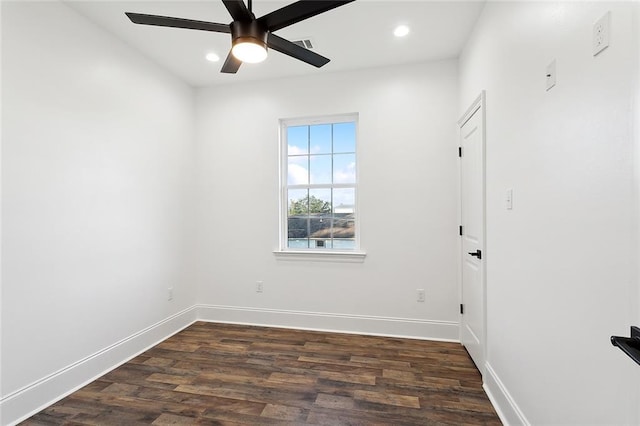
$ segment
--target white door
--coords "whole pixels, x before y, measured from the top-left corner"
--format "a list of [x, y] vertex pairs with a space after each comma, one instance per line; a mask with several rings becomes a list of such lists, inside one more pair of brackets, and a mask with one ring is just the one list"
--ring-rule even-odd
[[461, 340], [480, 371], [484, 375], [485, 328], [484, 243], [484, 105], [484, 93], [476, 101], [460, 121], [460, 133], [461, 161], [460, 165], [461, 177], [460, 181], [462, 234], [461, 239], [461, 281], [462, 285], [461, 328]]

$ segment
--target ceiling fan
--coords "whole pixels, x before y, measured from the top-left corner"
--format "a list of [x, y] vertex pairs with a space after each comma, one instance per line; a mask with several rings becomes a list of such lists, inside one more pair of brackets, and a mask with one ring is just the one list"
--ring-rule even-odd
[[267, 53], [267, 47], [317, 67], [321, 67], [331, 60], [274, 34], [273, 32], [356, 0], [301, 0], [281, 8], [256, 19], [252, 11], [252, 0], [248, 0], [248, 8], [242, 0], [221, 0], [234, 20], [229, 24], [225, 24], [171, 17], [126, 12], [127, 17], [135, 24], [139, 24], [207, 31], [232, 34], [232, 47], [221, 70], [222, 73], [236, 73], [243, 62], [256, 63], [266, 59]]

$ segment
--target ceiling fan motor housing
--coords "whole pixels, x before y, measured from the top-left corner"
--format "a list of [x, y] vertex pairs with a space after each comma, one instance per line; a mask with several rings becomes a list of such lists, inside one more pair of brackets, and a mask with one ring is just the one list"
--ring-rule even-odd
[[244, 42], [251, 42], [256, 43], [267, 49], [267, 45], [268, 31], [260, 26], [257, 20], [247, 21], [233, 21], [230, 26], [233, 44]]

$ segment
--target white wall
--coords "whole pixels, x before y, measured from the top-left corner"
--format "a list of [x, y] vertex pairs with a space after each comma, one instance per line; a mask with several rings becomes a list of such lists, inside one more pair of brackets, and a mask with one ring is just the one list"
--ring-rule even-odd
[[[456, 60], [429, 64], [369, 70], [204, 89], [198, 92], [197, 111], [198, 166], [200, 230], [198, 283], [201, 318], [268, 324], [451, 339], [458, 339], [458, 291], [456, 280], [457, 215], [456, 210], [457, 176], [456, 139], [457, 80]], [[361, 244], [367, 255], [363, 263], [344, 263], [277, 260], [272, 251], [278, 247], [278, 119], [311, 116], [359, 112], [359, 148]], [[426, 288], [427, 303], [416, 303], [417, 288]], [[264, 280], [264, 294], [255, 293], [255, 280]]]
[[[134, 51], [58, 2], [2, 2], [2, 389], [3, 424], [62, 393], [141, 348], [126, 339], [169, 318], [195, 303], [195, 290], [190, 274], [192, 257], [190, 240], [193, 139], [194, 100], [192, 89], [161, 71]], [[159, 335], [147, 330], [150, 339], [162, 338], [167, 329], [157, 326]], [[174, 301], [167, 301], [167, 287], [174, 286]]]
[[[637, 264], [633, 185], [634, 147], [632, 105], [637, 92], [636, 56], [639, 31], [633, 24], [632, 3], [540, 2], [488, 2], [460, 59], [460, 114], [484, 88], [487, 94], [487, 268], [488, 300], [488, 387], [511, 424], [638, 424], [638, 395], [632, 384], [640, 382], [640, 368], [608, 342], [610, 334], [628, 335], [630, 326], [637, 318], [637, 276], [633, 271]], [[611, 46], [595, 58], [591, 52], [592, 24], [608, 10], [612, 11]], [[554, 58], [557, 62], [557, 87], [545, 92], [545, 69]], [[514, 210], [504, 210], [505, 189], [513, 188]]]
[[[0, 244], [0, 385], [2, 382], [2, 352], [3, 354], [2, 345], [2, 306], [2, 264], [2, 244]], [[2, 133], [0, 130], [0, 243], [2, 240], [2, 206], [3, 202], [2, 193], [2, 175], [1, 171], [2, 157]], [[1, 53], [0, 56], [0, 95], [2, 92], [2, 68]], [[0, 102], [0, 129], [2, 129], [3, 114], [2, 113], [2, 102]], [[0, 404], [0, 424], [2, 423], [3, 415], [3, 410], [1, 402]], [[0, 4], [0, 26], [2, 21], [2, 8]], [[0, 31], [0, 42], [1, 44], [1, 33]], [[0, 389], [0, 395], [2, 394]], [[0, 49], [2, 48], [0, 44]]]
[[[634, 170], [635, 174], [634, 179], [635, 208], [634, 213], [635, 218], [640, 218], [640, 77], [635, 78], [635, 101], [634, 106], [635, 118], [634, 122], [635, 138], [635, 142], [634, 147], [635, 151], [634, 160], [635, 158]], [[640, 5], [636, 5], [633, 24], [636, 36], [635, 57], [635, 75], [640, 76], [640, 39], [640, 9]], [[635, 277], [636, 288], [635, 299], [636, 303], [634, 308], [636, 315], [633, 324], [640, 327], [640, 261], [636, 261], [635, 266]], [[636, 220], [635, 225], [635, 236], [636, 234], [634, 255], [635, 259], [640, 259], [640, 220]], [[635, 400], [640, 402], [640, 380], [636, 382], [636, 389]], [[636, 418], [638, 423], [640, 423], [640, 403], [636, 403]]]

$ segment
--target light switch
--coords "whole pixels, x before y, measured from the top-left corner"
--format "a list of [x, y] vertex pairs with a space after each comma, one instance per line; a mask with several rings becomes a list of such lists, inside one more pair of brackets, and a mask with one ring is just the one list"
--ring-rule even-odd
[[511, 189], [507, 189], [506, 193], [505, 202], [505, 206], [507, 210], [512, 210], [513, 208], [513, 190]]

